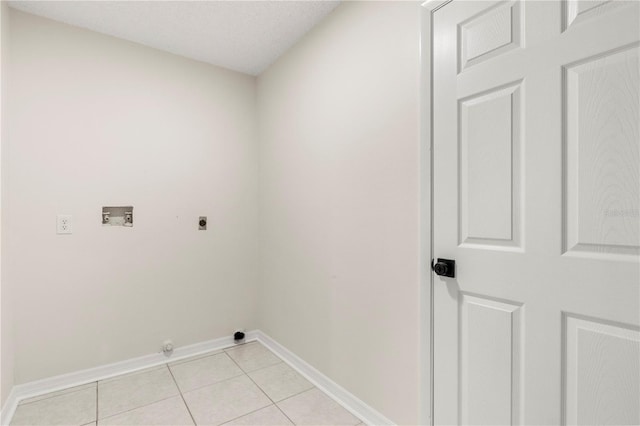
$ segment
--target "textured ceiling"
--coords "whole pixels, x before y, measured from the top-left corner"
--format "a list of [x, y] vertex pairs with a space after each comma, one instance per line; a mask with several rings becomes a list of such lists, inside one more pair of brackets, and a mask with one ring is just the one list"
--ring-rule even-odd
[[16, 9], [94, 31], [110, 35], [194, 59], [252, 75], [258, 75], [339, 4], [339, 1], [88, 1], [9, 1], [9, 5]]

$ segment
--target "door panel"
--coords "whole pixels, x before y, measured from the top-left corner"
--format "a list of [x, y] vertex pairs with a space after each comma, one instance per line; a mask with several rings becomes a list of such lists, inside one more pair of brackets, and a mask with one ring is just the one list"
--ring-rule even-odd
[[458, 100], [459, 133], [460, 145], [458, 149], [459, 156], [460, 208], [460, 244], [467, 246], [471, 244], [486, 245], [507, 248], [519, 248], [520, 220], [519, 216], [520, 156], [521, 131], [520, 126], [521, 102], [521, 81]]
[[625, 6], [625, 2], [621, 1], [605, 0], [567, 0], [564, 5], [565, 9], [565, 14], [566, 20], [564, 29], [567, 29], [571, 25], [578, 24], [584, 20], [597, 17], [597, 16], [607, 12], [612, 8], [621, 6]]
[[460, 41], [459, 46], [460, 56], [458, 69], [461, 71], [470, 66], [491, 58], [511, 49], [519, 47], [521, 35], [520, 4], [514, 1], [508, 1], [483, 10], [459, 25], [459, 33]]
[[568, 424], [604, 424], [635, 425], [640, 424], [639, 380], [640, 374], [640, 334], [626, 325], [605, 322], [597, 319], [568, 315], [565, 319], [566, 353], [566, 419]]
[[566, 253], [589, 252], [607, 260], [610, 254], [627, 254], [636, 257], [640, 252], [639, 244], [640, 232], [637, 216], [640, 211], [639, 193], [640, 179], [638, 118], [640, 114], [639, 106], [639, 46], [634, 44], [564, 67], [564, 94], [566, 129], [566, 155], [565, 159], [566, 177], [565, 199], [566, 207]]
[[[477, 423], [484, 424], [509, 424], [513, 421], [518, 421], [521, 402], [519, 397], [521, 393], [522, 339], [522, 324], [523, 310], [521, 305], [462, 293], [460, 297], [460, 358], [461, 420], [463, 424]], [[492, 392], [486, 392], [486, 385], [492, 382]]]
[[640, 352], [640, 161], [639, 96], [640, 2], [600, 1], [557, 1], [455, 1], [433, 12], [433, 219], [434, 257], [457, 259], [456, 278], [433, 277], [434, 374], [434, 423], [442, 424], [640, 424], [639, 356]]

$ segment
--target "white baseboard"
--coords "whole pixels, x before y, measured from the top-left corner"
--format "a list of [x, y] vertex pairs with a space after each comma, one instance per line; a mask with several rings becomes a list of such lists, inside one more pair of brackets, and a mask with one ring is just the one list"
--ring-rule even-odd
[[[14, 386], [11, 391], [0, 413], [0, 424], [4, 426], [9, 424], [20, 401], [29, 398], [64, 389], [85, 384], [144, 369], [198, 355], [234, 346], [233, 336], [229, 336], [181, 347], [176, 347], [170, 357], [160, 352], [106, 365], [96, 367]], [[256, 331], [245, 332], [245, 341], [256, 340]]]
[[257, 330], [256, 335], [257, 340], [281, 358], [288, 364], [321, 390], [361, 420], [368, 425], [392, 425], [396, 424], [352, 394], [286, 348], [261, 331]]
[[[235, 345], [233, 338], [230, 336], [176, 348], [170, 356], [166, 356], [161, 352], [71, 373], [14, 386], [11, 391], [0, 413], [0, 425], [9, 425], [19, 403], [25, 399], [68, 388], [81, 385], [140, 370], [230, 347]], [[245, 337], [245, 342], [257, 340], [281, 358], [313, 384], [326, 393], [346, 409], [369, 425], [393, 425], [394, 423], [347, 391], [283, 346], [264, 333], [258, 330], [246, 332]]]
[[15, 387], [11, 389], [11, 390], [9, 395], [6, 400], [1, 412], [0, 413], [0, 425], [4, 426], [9, 424], [13, 415], [18, 404], [18, 400], [15, 391]]

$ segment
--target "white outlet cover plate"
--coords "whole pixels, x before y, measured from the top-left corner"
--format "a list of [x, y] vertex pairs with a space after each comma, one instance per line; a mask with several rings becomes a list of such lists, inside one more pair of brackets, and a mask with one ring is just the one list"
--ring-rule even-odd
[[72, 215], [58, 214], [57, 217], [57, 234], [72, 234]]

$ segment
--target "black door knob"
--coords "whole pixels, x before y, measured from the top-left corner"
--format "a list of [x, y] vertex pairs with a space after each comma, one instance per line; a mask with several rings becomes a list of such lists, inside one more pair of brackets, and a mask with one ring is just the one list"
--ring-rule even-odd
[[435, 273], [440, 276], [455, 278], [455, 260], [446, 259], [442, 259], [438, 258], [436, 262], [432, 262], [432, 268]]
[[202, 227], [206, 226], [206, 220], [202, 219], [199, 222], [199, 226]]
[[442, 262], [439, 262], [434, 265], [434, 270], [437, 275], [445, 275], [448, 273], [449, 269], [447, 264]]

